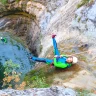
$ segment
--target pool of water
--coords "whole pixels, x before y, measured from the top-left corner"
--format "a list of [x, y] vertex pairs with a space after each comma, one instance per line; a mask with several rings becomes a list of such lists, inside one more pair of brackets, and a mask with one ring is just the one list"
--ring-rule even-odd
[[[34, 62], [33, 62], [29, 59], [29, 55], [30, 57], [31, 55], [28, 49], [24, 47], [21, 43], [17, 41], [19, 39], [21, 39], [17, 37], [17, 38], [9, 34], [8, 32], [0, 32], [0, 37], [3, 37], [7, 39], [7, 43], [3, 43], [0, 39], [0, 65], [2, 66], [6, 61], [11, 59], [13, 62], [14, 63], [21, 65], [20, 66], [20, 68], [18, 70], [20, 73], [21, 71], [23, 76], [28, 72], [34, 67]], [[1, 67], [0, 71], [1, 73], [3, 69]], [[18, 39], [16, 40], [14, 38]], [[1, 77], [2, 79], [2, 76]]]

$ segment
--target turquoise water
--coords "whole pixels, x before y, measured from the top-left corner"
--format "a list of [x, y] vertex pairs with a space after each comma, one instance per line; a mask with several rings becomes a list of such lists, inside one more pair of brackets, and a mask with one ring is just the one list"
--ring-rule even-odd
[[[29, 50], [25, 48], [22, 44], [18, 42], [14, 39], [12, 38], [15, 38], [8, 33], [6, 32], [0, 32], [0, 37], [3, 37], [7, 39], [7, 43], [3, 43], [0, 39], [0, 65], [2, 66], [6, 61], [11, 59], [13, 62], [14, 63], [19, 64], [20, 65], [20, 69], [19, 67], [18, 71], [23, 73], [22, 74], [24, 77], [24, 73], [25, 74], [31, 70], [32, 70], [33, 66], [34, 68], [34, 64], [29, 58], [30, 54], [31, 55], [29, 51], [27, 51]], [[1, 67], [0, 72], [3, 72], [1, 70], [3, 69]]]

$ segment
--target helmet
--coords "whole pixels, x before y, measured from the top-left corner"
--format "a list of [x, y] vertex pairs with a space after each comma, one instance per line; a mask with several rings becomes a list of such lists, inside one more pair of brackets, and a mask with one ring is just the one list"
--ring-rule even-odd
[[77, 57], [73, 56], [72, 55], [73, 59], [73, 62], [72, 63], [74, 64], [78, 62], [78, 61]]
[[1, 36], [0, 39], [3, 39]]

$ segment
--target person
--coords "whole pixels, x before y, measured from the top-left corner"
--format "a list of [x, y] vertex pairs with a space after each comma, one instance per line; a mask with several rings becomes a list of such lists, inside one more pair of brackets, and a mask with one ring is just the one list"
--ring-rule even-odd
[[0, 37], [0, 39], [3, 43], [7, 43], [7, 39], [6, 38]]
[[46, 58], [40, 58], [33, 56], [29, 58], [32, 59], [34, 61], [43, 62], [49, 65], [54, 66], [60, 68], [67, 68], [71, 66], [72, 64], [76, 64], [78, 61], [77, 57], [73, 56], [61, 55], [60, 54], [59, 49], [58, 51], [57, 43], [55, 39], [55, 36], [57, 35], [52, 35], [53, 44], [54, 50], [54, 55], [55, 55], [53, 60]]

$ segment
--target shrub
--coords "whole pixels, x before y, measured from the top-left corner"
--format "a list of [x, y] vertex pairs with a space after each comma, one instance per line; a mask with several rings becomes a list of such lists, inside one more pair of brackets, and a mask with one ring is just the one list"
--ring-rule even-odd
[[4, 67], [5, 68], [4, 73], [3, 83], [2, 87], [5, 88], [9, 88], [20, 89], [18, 90], [23, 89], [25, 89], [23, 88], [27, 85], [26, 84], [25, 82], [20, 83], [20, 78], [21, 74], [22, 73], [18, 72], [19, 66], [20, 68], [19, 64], [16, 64], [11, 61], [13, 60], [9, 60], [5, 62]]
[[47, 65], [45, 69], [45, 67], [38, 69], [33, 70], [26, 74], [24, 81], [25, 80], [27, 84], [28, 89], [29, 87], [32, 88], [37, 87], [38, 88], [42, 88], [49, 87], [52, 82], [53, 82], [52, 79], [50, 81], [48, 77], [50, 74], [52, 78], [52, 73], [50, 69], [50, 72], [48, 72], [47, 67]]
[[77, 88], [76, 90], [78, 94], [77, 96], [87, 96], [90, 92], [91, 94], [91, 90], [85, 90], [87, 89], [83, 90], [85, 89], [79, 89]]
[[[0, 0], [1, 3], [5, 5], [6, 4], [8, 3], [8, 0]], [[16, 0], [14, 1], [19, 2], [21, 0]]]
[[79, 8], [84, 5], [89, 3], [91, 1], [89, 0], [82, 0], [80, 4], [77, 5], [77, 8]]
[[0, 0], [1, 3], [5, 5], [7, 2], [7, 0]]
[[41, 78], [37, 76], [35, 76], [33, 83], [33, 87], [40, 88], [44, 88], [48, 87], [48, 84], [46, 82], [46, 78], [45, 77], [41, 77]]

